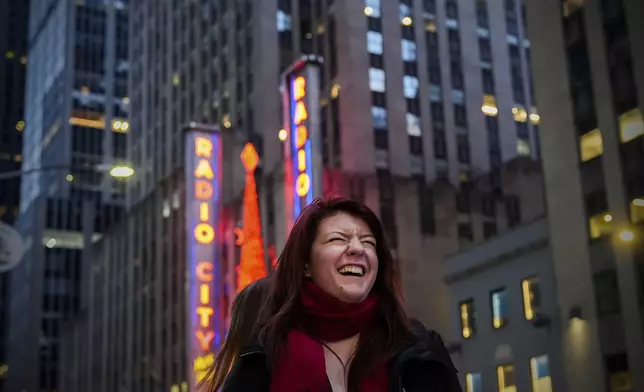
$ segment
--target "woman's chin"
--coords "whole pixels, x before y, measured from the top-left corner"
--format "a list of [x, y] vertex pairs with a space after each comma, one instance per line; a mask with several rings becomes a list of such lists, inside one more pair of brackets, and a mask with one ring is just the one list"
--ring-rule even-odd
[[369, 288], [364, 284], [344, 284], [340, 283], [337, 298], [344, 302], [351, 303], [357, 303], [361, 302], [366, 299], [369, 293]]

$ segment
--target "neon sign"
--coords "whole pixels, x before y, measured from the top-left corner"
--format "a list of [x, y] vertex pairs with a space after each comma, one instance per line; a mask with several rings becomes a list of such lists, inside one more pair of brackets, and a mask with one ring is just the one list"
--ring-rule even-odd
[[318, 195], [321, 191], [320, 187], [322, 164], [319, 141], [319, 66], [320, 58], [307, 56], [294, 64], [286, 73], [285, 101], [289, 109], [287, 113], [288, 123], [286, 127], [289, 131], [288, 142], [289, 147], [286, 152], [288, 165], [286, 176], [288, 183], [286, 189], [286, 202], [288, 207], [292, 212], [287, 218], [288, 226], [298, 217], [304, 207], [312, 202], [314, 197]]
[[219, 289], [221, 285], [219, 274], [220, 250], [218, 234], [220, 218], [221, 156], [221, 141], [219, 133], [191, 130], [187, 133], [186, 152], [186, 188], [187, 196], [186, 217], [188, 238], [187, 247], [187, 257], [189, 270], [188, 303], [189, 320], [188, 329], [188, 357], [192, 367], [189, 379], [189, 391], [196, 391], [199, 384], [204, 378], [214, 362], [216, 350], [223, 332], [221, 316], [215, 305], [220, 297]]

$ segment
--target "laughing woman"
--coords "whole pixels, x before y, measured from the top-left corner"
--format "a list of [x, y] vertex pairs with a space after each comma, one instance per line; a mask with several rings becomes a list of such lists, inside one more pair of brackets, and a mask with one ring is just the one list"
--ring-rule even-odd
[[260, 312], [256, 337], [241, 353], [225, 382], [222, 392], [298, 392], [302, 391], [347, 392], [461, 392], [456, 370], [439, 335], [407, 317], [402, 303], [397, 265], [388, 248], [381, 224], [373, 212], [363, 204], [342, 197], [324, 201], [316, 200], [304, 210], [294, 226], [279, 260], [278, 266], [272, 273], [267, 294]]

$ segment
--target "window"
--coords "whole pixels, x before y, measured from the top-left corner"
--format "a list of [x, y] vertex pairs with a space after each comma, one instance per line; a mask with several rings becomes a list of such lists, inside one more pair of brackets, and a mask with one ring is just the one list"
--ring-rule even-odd
[[484, 237], [486, 240], [493, 237], [497, 235], [497, 226], [496, 222], [485, 222], [484, 221], [483, 226]]
[[409, 148], [410, 154], [415, 155], [417, 156], [422, 155], [423, 148], [422, 147], [422, 138], [417, 136], [412, 136], [410, 135], [408, 139], [409, 139]]
[[532, 278], [527, 278], [522, 281], [522, 294], [523, 298], [525, 319], [528, 320], [533, 320], [538, 312], [540, 305], [540, 301], [539, 280], [535, 277], [530, 277]]
[[623, 114], [619, 117], [620, 135], [620, 139], [622, 143], [626, 143], [640, 136], [644, 135], [644, 124], [640, 110], [636, 108]]
[[414, 76], [403, 76], [403, 91], [405, 95], [405, 98], [414, 98], [418, 97], [418, 78]]
[[521, 222], [521, 214], [520, 201], [517, 196], [506, 196], [505, 205], [506, 209], [506, 213], [509, 227], [514, 227]]
[[491, 48], [490, 39], [486, 37], [485, 38], [481, 37], [479, 39], [480, 59], [482, 62], [486, 62], [488, 63], [492, 61], [492, 50]]
[[374, 139], [375, 147], [378, 149], [387, 150], [388, 148], [388, 132], [385, 130], [379, 129], [375, 129], [374, 134]]
[[594, 215], [589, 218], [589, 234], [591, 239], [597, 239], [601, 237], [609, 235], [612, 233], [613, 223], [613, 219], [611, 214], [605, 213], [606, 212]]
[[602, 155], [603, 151], [603, 142], [601, 133], [599, 129], [595, 129], [581, 136], [579, 141], [580, 149], [580, 155], [582, 162], [588, 161]]
[[518, 137], [517, 142], [517, 152], [519, 155], [526, 156], [530, 156], [531, 154], [531, 149], [529, 141], [526, 140]]
[[370, 8], [370, 14], [369, 16], [376, 18], [380, 17], [381, 16], [380, 11], [381, 9], [380, 0], [366, 0], [365, 2], [366, 8]]
[[491, 293], [491, 301], [493, 321], [493, 327], [497, 329], [501, 328], [507, 325], [508, 321], [507, 297], [507, 293], [506, 289], [499, 289]]
[[630, 207], [631, 222], [635, 224], [639, 223], [644, 222], [644, 194], [643, 196], [635, 199], [631, 200]]
[[495, 85], [493, 73], [491, 69], [482, 69], [482, 80], [483, 90], [484, 94], [493, 95], [495, 94]]
[[469, 141], [467, 135], [457, 134], [457, 156], [459, 163], [468, 164], [470, 163], [470, 152]]
[[369, 53], [379, 55], [383, 54], [383, 37], [381, 33], [373, 31], [367, 31], [367, 49]]
[[479, 373], [467, 373], [465, 376], [465, 392], [483, 392], [481, 374]]
[[434, 134], [434, 155], [436, 159], [447, 159], [447, 152], [446, 141], [444, 132], [440, 131], [436, 131]]
[[498, 388], [499, 392], [516, 392], [517, 388], [515, 378], [515, 371], [513, 365], [498, 365], [497, 368], [497, 374]]
[[465, 106], [460, 104], [456, 104], [453, 106], [454, 112], [454, 117], [455, 125], [459, 127], [466, 128], [467, 128], [468, 124], [467, 117], [467, 111]]
[[621, 308], [618, 284], [617, 275], [615, 269], [594, 274], [594, 281], [597, 311], [599, 316], [605, 316], [620, 313]]
[[547, 355], [542, 355], [540, 356], [531, 358], [530, 362], [532, 381], [532, 392], [552, 392], [551, 378], [549, 370], [549, 363]]
[[473, 241], [473, 234], [472, 227], [470, 223], [459, 223], [457, 228], [459, 241], [460, 240]]
[[406, 118], [407, 132], [409, 136], [414, 136], [419, 137], [421, 136], [420, 121], [419, 117], [411, 113], [407, 113]]
[[290, 15], [281, 10], [277, 10], [277, 28], [278, 32], [288, 31], [291, 30], [292, 20]]
[[461, 322], [461, 334], [463, 338], [467, 339], [473, 336], [476, 332], [476, 320], [474, 304], [473, 300], [469, 299], [460, 303], [459, 306]]
[[387, 111], [385, 108], [376, 106], [372, 106], [372, 119], [374, 128], [378, 128], [382, 129], [387, 128]]
[[417, 60], [417, 50], [415, 41], [404, 39], [401, 42], [401, 53], [403, 61], [412, 61], [412, 62]]
[[385, 92], [385, 73], [383, 69], [369, 68], [369, 83], [371, 91], [381, 92]]

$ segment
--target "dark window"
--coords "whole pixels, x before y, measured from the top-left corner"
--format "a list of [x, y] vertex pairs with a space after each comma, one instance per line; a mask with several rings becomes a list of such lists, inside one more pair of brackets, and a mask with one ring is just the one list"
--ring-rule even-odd
[[411, 154], [414, 155], [422, 155], [423, 153], [422, 138], [418, 136], [409, 136], [409, 149]]
[[516, 196], [506, 196], [505, 204], [506, 208], [506, 211], [508, 222], [509, 227], [514, 227], [520, 223], [521, 221], [520, 199]]
[[470, 223], [459, 223], [458, 226], [458, 238], [462, 240], [474, 241], [473, 240], [473, 234], [472, 227]]
[[617, 276], [616, 271], [612, 270], [594, 274], [594, 282], [596, 298], [597, 309], [599, 316], [603, 316], [620, 313], [621, 308]]
[[496, 222], [484, 222], [483, 225], [483, 229], [484, 239], [489, 239], [497, 235], [497, 226]]
[[441, 131], [434, 131], [434, 155], [436, 159], [447, 159], [447, 150], [446, 146], [445, 133]]
[[457, 137], [457, 156], [459, 163], [468, 164], [470, 163], [470, 152], [469, 141], [467, 135], [458, 134]]
[[384, 150], [388, 149], [389, 145], [388, 144], [388, 132], [385, 130], [379, 129], [375, 129], [374, 132], [374, 137], [375, 147], [378, 149], [384, 149]]

